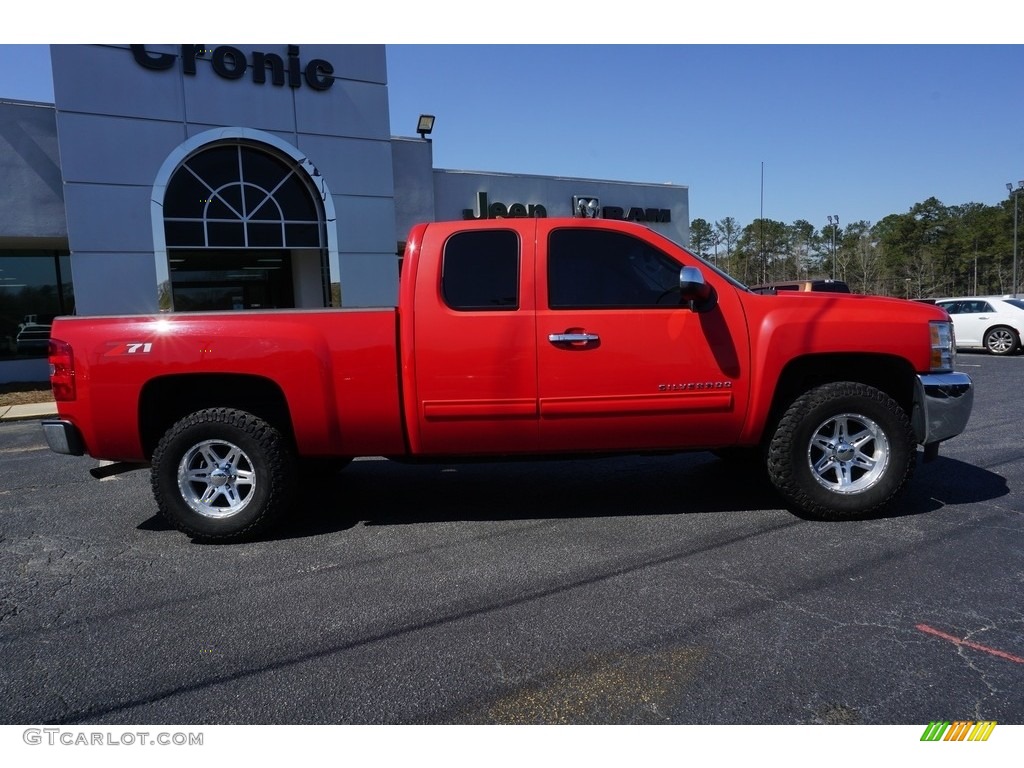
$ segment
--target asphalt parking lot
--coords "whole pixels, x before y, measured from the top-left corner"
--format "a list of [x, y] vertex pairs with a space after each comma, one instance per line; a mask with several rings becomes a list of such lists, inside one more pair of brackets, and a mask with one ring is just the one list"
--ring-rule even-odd
[[846, 523], [810, 522], [785, 511], [765, 481], [706, 454], [543, 463], [407, 466], [369, 459], [306, 486], [298, 519], [266, 540], [231, 546], [198, 545], [156, 519], [146, 471], [96, 481], [87, 474], [94, 461], [49, 453], [37, 422], [0, 423], [0, 722], [7, 724], [164, 723], [406, 723], [921, 724], [946, 718], [1024, 724], [1024, 449], [1019, 428], [1024, 359], [961, 353], [959, 367], [976, 379], [976, 408], [966, 433], [944, 445], [937, 461], [921, 464], [901, 505], [882, 518]]

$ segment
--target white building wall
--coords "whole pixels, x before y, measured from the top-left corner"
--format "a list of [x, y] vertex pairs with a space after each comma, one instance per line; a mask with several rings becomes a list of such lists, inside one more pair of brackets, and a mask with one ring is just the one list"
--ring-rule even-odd
[[60, 160], [52, 105], [4, 102], [0, 97], [0, 213], [0, 247], [12, 241], [48, 240], [47, 244], [39, 247], [62, 247], [66, 236]]

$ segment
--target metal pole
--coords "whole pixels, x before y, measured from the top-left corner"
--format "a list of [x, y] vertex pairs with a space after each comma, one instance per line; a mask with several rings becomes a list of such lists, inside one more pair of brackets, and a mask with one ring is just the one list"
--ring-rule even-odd
[[1015, 298], [1017, 295], [1017, 284], [1018, 232], [1018, 198], [1020, 187], [1014, 192], [1014, 233], [1013, 256], [1013, 266], [1012, 293]]
[[764, 216], [763, 212], [764, 192], [764, 163], [762, 160], [761, 165], [760, 198], [760, 216], [759, 223], [760, 255], [762, 270], [762, 284], [768, 284], [766, 256], [764, 249]]
[[[832, 251], [833, 261], [832, 278], [835, 279], [835, 269], [834, 246], [834, 237], [830, 239], [830, 247]], [[830, 214], [827, 218], [829, 226], [832, 227], [832, 217]]]
[[[838, 227], [840, 223], [839, 215], [837, 213], [835, 216], [835, 224], [833, 238], [833, 243], [834, 261], [836, 260], [837, 256], [836, 240], [838, 236]], [[834, 279], [838, 279], [838, 274], [837, 261], [835, 267], [836, 274]]]
[[837, 277], [837, 269], [836, 246], [837, 231], [839, 224], [839, 215], [830, 215], [827, 217], [829, 223], [833, 229], [831, 241], [833, 261], [832, 279], [835, 280]]
[[1018, 199], [1019, 193], [1024, 187], [1024, 180], [1017, 181], [1017, 186], [1015, 190], [1011, 182], [1006, 183], [1007, 192], [1013, 192], [1014, 220], [1013, 257], [1012, 284], [1011, 289], [1013, 297], [1016, 297], [1018, 284], [1017, 280], [1018, 248]]

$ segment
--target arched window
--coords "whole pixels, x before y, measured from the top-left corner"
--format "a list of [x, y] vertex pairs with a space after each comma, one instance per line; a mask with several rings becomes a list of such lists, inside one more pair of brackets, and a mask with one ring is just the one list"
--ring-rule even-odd
[[162, 199], [162, 223], [169, 278], [159, 288], [159, 308], [185, 311], [330, 306], [334, 287], [328, 253], [325, 211], [328, 194], [315, 189], [315, 183], [324, 181], [306, 161], [277, 152], [272, 146], [242, 139], [205, 144], [183, 158], [170, 175]]
[[240, 143], [208, 148], [186, 159], [169, 182], [164, 201], [165, 240], [168, 248], [258, 249], [263, 248], [324, 248], [323, 218], [300, 169], [266, 152]]

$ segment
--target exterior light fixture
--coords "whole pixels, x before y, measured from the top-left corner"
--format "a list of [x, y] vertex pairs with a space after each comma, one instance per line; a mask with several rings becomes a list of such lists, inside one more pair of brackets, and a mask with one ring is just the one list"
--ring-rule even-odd
[[417, 131], [420, 135], [421, 139], [425, 139], [428, 134], [432, 133], [435, 120], [435, 115], [421, 114], [419, 117], [417, 127]]

